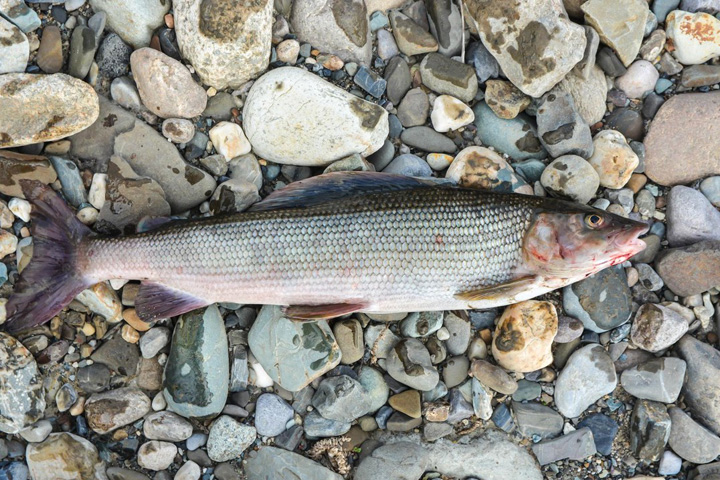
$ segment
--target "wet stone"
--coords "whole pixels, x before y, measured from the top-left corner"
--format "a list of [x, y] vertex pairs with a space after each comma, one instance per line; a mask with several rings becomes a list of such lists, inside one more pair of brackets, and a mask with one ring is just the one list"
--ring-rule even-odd
[[262, 446], [256, 451], [248, 454], [246, 473], [250, 479], [270, 478], [278, 480], [312, 479], [317, 480], [342, 480], [343, 477], [314, 461], [301, 455], [270, 446]]
[[392, 11], [389, 16], [390, 22], [392, 26], [394, 37], [401, 52], [408, 56], [438, 51], [438, 44], [435, 38], [408, 16], [398, 11]]
[[394, 104], [398, 105], [405, 95], [411, 86], [411, 77], [409, 68], [407, 62], [403, 59], [399, 57], [394, 57], [385, 68], [384, 77], [387, 82], [386, 91], [387, 98]]
[[342, 435], [346, 433], [350, 430], [351, 424], [349, 423], [331, 420], [324, 418], [316, 411], [312, 411], [305, 416], [303, 424], [306, 436], [313, 438], [317, 438], [332, 437]]
[[528, 194], [532, 192], [530, 186], [520, 177], [516, 175], [512, 168], [503, 157], [496, 152], [484, 147], [470, 146], [459, 152], [445, 173], [445, 178], [450, 179], [463, 187], [497, 191], [504, 193], [514, 192]]
[[518, 388], [517, 382], [506, 372], [501, 368], [490, 363], [484, 360], [473, 360], [471, 367], [472, 376], [491, 389], [501, 394], [508, 395], [514, 394]]
[[540, 159], [545, 158], [547, 154], [539, 139], [535, 128], [529, 117], [523, 113], [512, 119], [499, 119], [485, 102], [479, 102], [473, 108], [475, 119], [474, 123], [477, 128], [477, 133], [484, 146], [490, 146], [518, 161], [534, 158]]
[[426, 337], [437, 331], [443, 324], [443, 316], [442, 312], [423, 312], [419, 313], [413, 313], [400, 322], [400, 331], [403, 336], [417, 338], [422, 337]]
[[523, 93], [510, 82], [502, 80], [487, 80], [484, 99], [487, 104], [499, 118], [508, 119], [514, 118], [531, 104], [532, 99]]
[[636, 403], [632, 413], [630, 427], [630, 446], [636, 456], [640, 459], [649, 462], [657, 461], [661, 456], [670, 436], [671, 420], [663, 404], [646, 400], [638, 400]]
[[472, 101], [477, 93], [478, 87], [477, 77], [472, 67], [450, 59], [438, 53], [429, 53], [422, 61], [419, 70], [422, 78], [423, 84], [432, 90], [440, 94], [446, 94], [457, 98], [466, 103]]
[[163, 394], [170, 410], [186, 418], [210, 418], [221, 412], [227, 399], [229, 374], [228, 343], [223, 320], [217, 307], [213, 305], [204, 310], [196, 310], [182, 315], [176, 324], [166, 365], [163, 380], [164, 387]]
[[391, 350], [387, 362], [387, 371], [396, 380], [412, 388], [423, 391], [429, 390], [437, 384], [439, 377], [437, 370], [432, 365], [429, 353], [422, 343], [415, 339], [404, 339], [397, 343]]
[[492, 345], [493, 356], [500, 366], [512, 371], [523, 372], [532, 372], [545, 367], [552, 363], [553, 358], [551, 350], [552, 341], [557, 331], [557, 313], [555, 308], [551, 303], [542, 301], [528, 300], [506, 308], [497, 325]]
[[[284, 317], [279, 307], [264, 306], [260, 311], [249, 333], [248, 339], [250, 350], [273, 380], [287, 390], [294, 392], [299, 391], [313, 380], [338, 365], [340, 361], [340, 350], [326, 321], [314, 322], [294, 322]], [[274, 348], [268, 348], [269, 344]]]
[[720, 377], [718, 373], [720, 362], [720, 353], [712, 346], [686, 334], [678, 343], [676, 348], [679, 356], [687, 362], [687, 377], [692, 380], [685, 383], [683, 391], [685, 402], [694, 416], [695, 420], [701, 423], [715, 434], [720, 434], [720, 399], [715, 395], [708, 395], [708, 392], [713, 392], [720, 388]]
[[94, 32], [90, 28], [83, 26], [78, 26], [73, 31], [70, 42], [70, 47], [68, 69], [68, 73], [74, 77], [81, 79], [86, 77], [92, 64], [97, 46]]

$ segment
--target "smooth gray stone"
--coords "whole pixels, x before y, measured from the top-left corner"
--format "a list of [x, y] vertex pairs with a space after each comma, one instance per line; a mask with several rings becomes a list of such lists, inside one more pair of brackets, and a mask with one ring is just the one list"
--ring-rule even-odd
[[592, 433], [589, 428], [582, 428], [571, 433], [552, 440], [548, 440], [532, 445], [533, 452], [537, 458], [540, 465], [546, 465], [562, 459], [582, 460], [597, 453]]

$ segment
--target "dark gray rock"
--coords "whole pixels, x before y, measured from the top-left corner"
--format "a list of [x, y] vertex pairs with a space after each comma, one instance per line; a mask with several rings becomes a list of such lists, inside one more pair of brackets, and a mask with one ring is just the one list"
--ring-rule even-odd
[[551, 408], [536, 402], [522, 403], [514, 401], [511, 405], [517, 422], [518, 430], [525, 437], [532, 438], [536, 436], [542, 439], [547, 439], [556, 437], [562, 432], [564, 421], [561, 415]]
[[466, 51], [466, 58], [465, 62], [473, 67], [479, 82], [482, 83], [491, 78], [498, 78], [500, 70], [499, 66], [495, 58], [480, 41], [476, 41], [469, 44]]
[[111, 79], [127, 75], [129, 71], [130, 56], [133, 50], [116, 33], [110, 33], [105, 38], [99, 47], [95, 58], [100, 72]]
[[597, 412], [586, 417], [576, 426], [579, 428], [588, 428], [592, 431], [595, 444], [597, 451], [603, 455], [610, 455], [612, 450], [612, 444], [619, 430], [619, 425], [614, 419], [606, 415]]
[[427, 0], [426, 2], [430, 31], [437, 40], [438, 46], [438, 52], [446, 56], [451, 57], [459, 53], [463, 39], [463, 32], [464, 24], [461, 17], [460, 11], [456, 4], [449, 0]]
[[312, 438], [334, 437], [347, 433], [350, 429], [351, 425], [350, 423], [331, 420], [324, 418], [316, 411], [312, 411], [305, 416], [303, 424], [306, 436]]
[[415, 126], [404, 130], [400, 137], [403, 143], [409, 146], [425, 152], [444, 153], [453, 154], [457, 149], [453, 141], [444, 135], [435, 131], [431, 128], [424, 126]]
[[541, 466], [546, 465], [562, 459], [582, 460], [597, 453], [592, 432], [589, 428], [582, 428], [573, 432], [551, 440], [546, 440], [542, 442], [532, 445], [532, 450]]
[[397, 116], [403, 126], [407, 128], [415, 126], [424, 125], [427, 120], [430, 106], [427, 94], [419, 87], [407, 92], [397, 110]]
[[78, 26], [73, 31], [70, 42], [70, 50], [68, 66], [68, 73], [74, 77], [82, 79], [86, 77], [92, 64], [97, 47], [95, 33], [92, 29], [84, 26]]
[[620, 265], [603, 270], [584, 280], [568, 286], [563, 289], [563, 306], [567, 314], [579, 319], [587, 329], [600, 333], [613, 329], [627, 322], [632, 314], [632, 295], [627, 283], [627, 279], [625, 271]]
[[653, 462], [658, 460], [662, 454], [670, 436], [671, 420], [663, 404], [646, 400], [638, 400], [636, 403], [632, 413], [630, 427], [630, 446], [635, 455], [641, 460], [648, 462]]
[[385, 68], [384, 77], [387, 82], [386, 91], [386, 96], [393, 104], [398, 105], [408, 91], [411, 87], [411, 76], [408, 64], [405, 60], [400, 57], [393, 57]]

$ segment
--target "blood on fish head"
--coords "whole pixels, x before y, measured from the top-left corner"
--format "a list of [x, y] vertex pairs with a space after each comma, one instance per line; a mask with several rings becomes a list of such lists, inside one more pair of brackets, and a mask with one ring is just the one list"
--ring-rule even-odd
[[622, 263], [644, 249], [646, 245], [638, 237], [648, 231], [647, 225], [606, 212], [579, 205], [569, 208], [567, 203], [556, 211], [542, 210], [537, 212], [526, 233], [523, 242], [524, 270], [548, 278], [566, 279], [574, 281], [584, 278], [608, 267]]

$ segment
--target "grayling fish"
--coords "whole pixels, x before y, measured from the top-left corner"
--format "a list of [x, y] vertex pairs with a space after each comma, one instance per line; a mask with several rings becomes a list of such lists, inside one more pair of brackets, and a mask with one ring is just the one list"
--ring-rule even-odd
[[488, 308], [523, 301], [579, 280], [609, 266], [623, 262], [645, 247], [638, 237], [648, 229], [643, 224], [582, 205], [541, 197], [496, 193], [435, 184], [413, 178], [379, 173], [343, 172], [318, 176], [295, 183], [274, 193], [245, 213], [170, 223], [153, 231], [118, 238], [100, 237], [78, 221], [56, 192], [37, 182], [23, 182], [24, 193], [34, 206], [32, 229], [35, 253], [7, 304], [8, 329], [16, 331], [46, 322], [64, 308], [79, 292], [96, 283], [115, 278], [142, 280], [135, 304], [139, 317], [149, 320], [173, 316], [216, 302], [283, 305], [289, 317], [300, 319], [323, 319], [356, 312], [400, 312]]

